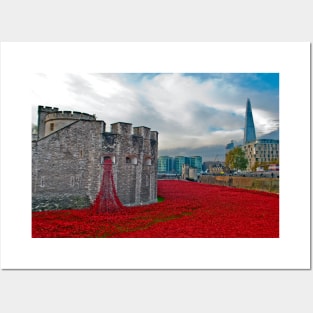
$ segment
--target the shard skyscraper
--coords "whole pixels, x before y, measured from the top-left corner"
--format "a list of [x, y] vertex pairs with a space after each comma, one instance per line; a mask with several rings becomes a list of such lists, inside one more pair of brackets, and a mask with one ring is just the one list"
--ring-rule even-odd
[[248, 97], [246, 107], [245, 123], [244, 134], [244, 144], [246, 144], [250, 142], [256, 141], [255, 127], [254, 124], [251, 106], [250, 100]]

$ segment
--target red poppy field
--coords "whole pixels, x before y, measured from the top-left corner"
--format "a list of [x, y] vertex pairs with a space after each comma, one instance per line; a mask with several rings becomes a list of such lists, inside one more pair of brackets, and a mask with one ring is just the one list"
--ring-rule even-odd
[[158, 196], [164, 200], [154, 204], [122, 208], [119, 212], [99, 214], [95, 214], [93, 210], [89, 209], [49, 211], [32, 213], [32, 238], [102, 238], [106, 237], [135, 238], [222, 238], [279, 238], [279, 195], [260, 191], [253, 191], [229, 187], [174, 180], [159, 180], [158, 185]]

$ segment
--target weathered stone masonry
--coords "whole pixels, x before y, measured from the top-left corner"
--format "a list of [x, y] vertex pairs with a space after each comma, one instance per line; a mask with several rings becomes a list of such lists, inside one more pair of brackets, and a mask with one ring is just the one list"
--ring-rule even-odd
[[80, 208], [89, 206], [95, 199], [100, 187], [102, 175], [102, 164], [105, 158], [111, 158], [113, 163], [114, 180], [118, 196], [122, 203], [129, 206], [157, 202], [157, 168], [158, 146], [158, 133], [145, 126], [135, 127], [128, 123], [115, 123], [111, 125], [111, 131], [106, 133], [106, 124], [102, 121], [98, 121], [93, 115], [77, 112], [61, 112], [56, 108], [39, 106], [38, 111], [38, 137], [33, 139], [32, 176], [32, 210], [58, 209], [65, 208]]

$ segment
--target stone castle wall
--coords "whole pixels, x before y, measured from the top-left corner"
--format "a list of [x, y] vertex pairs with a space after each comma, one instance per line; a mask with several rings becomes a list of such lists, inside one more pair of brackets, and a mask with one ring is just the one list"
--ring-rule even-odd
[[[156, 190], [157, 178], [157, 154], [158, 148], [156, 132], [152, 132], [146, 127], [136, 127], [132, 128], [132, 125], [128, 123], [116, 123], [112, 125], [111, 132], [103, 134], [102, 152], [104, 157], [111, 157], [113, 162], [114, 179], [116, 184], [117, 193], [122, 203], [126, 205], [138, 205], [142, 203], [146, 203], [155, 202], [157, 198]], [[153, 139], [151, 139], [151, 132], [153, 134]]]
[[100, 135], [104, 128], [104, 122], [99, 122], [77, 121], [77, 122], [33, 143], [32, 176], [33, 209], [48, 208], [46, 209], [73, 207], [87, 207], [94, 198], [97, 193], [100, 186], [101, 168], [100, 159], [101, 139]]
[[[38, 140], [33, 140], [32, 177], [32, 188], [33, 210], [88, 207], [94, 200], [100, 188], [102, 176], [102, 165], [105, 158], [112, 158], [114, 179], [118, 197], [123, 204], [128, 206], [157, 202], [157, 168], [158, 146], [158, 133], [153, 131], [146, 127], [133, 127], [128, 123], [118, 123], [112, 124], [110, 133], [105, 131], [105, 122], [97, 121], [89, 114], [86, 119], [68, 120], [62, 111], [62, 118], [70, 123], [53, 132], [46, 133], [42, 127]], [[46, 113], [46, 108], [40, 107], [38, 111], [39, 115], [39, 123], [38, 128], [40, 133], [40, 122], [45, 123], [53, 118], [57, 118], [61, 116], [56, 108], [49, 108]], [[40, 115], [41, 111], [45, 118]]]

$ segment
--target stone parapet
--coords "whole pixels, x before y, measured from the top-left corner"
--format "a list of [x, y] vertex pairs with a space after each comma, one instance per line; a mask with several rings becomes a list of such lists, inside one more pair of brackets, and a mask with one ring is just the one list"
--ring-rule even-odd
[[131, 135], [132, 133], [132, 124], [130, 123], [119, 122], [111, 124], [111, 132], [114, 134], [127, 135]]
[[143, 126], [139, 126], [141, 127], [134, 127], [133, 130], [133, 134], [139, 136], [144, 137], [142, 138], [146, 139], [150, 140], [150, 128]]
[[95, 115], [91, 115], [86, 113], [79, 112], [65, 111], [57, 111], [59, 112], [48, 113], [46, 116], [45, 121], [47, 122], [52, 120], [61, 119], [82, 120], [96, 120], [96, 119]]
[[156, 131], [151, 131], [150, 134], [150, 139], [153, 140], [158, 141], [158, 132]]

